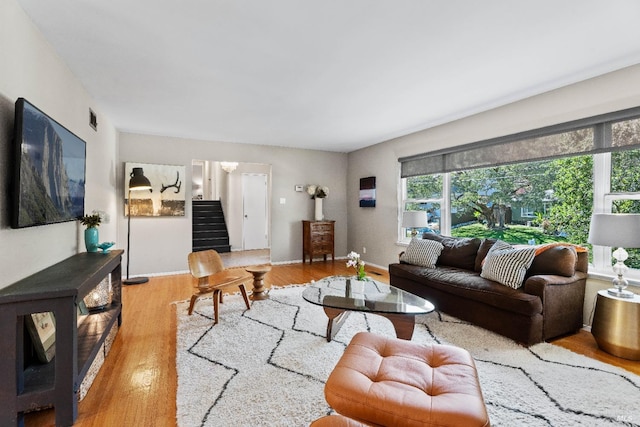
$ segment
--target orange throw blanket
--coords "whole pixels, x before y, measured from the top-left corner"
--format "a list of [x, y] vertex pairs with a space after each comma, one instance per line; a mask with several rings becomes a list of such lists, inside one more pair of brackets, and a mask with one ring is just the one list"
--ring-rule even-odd
[[577, 253], [581, 253], [588, 252], [588, 249], [582, 246], [566, 242], [556, 242], [552, 243], [541, 245], [536, 248], [535, 254], [536, 256], [548, 249], [559, 246], [569, 246], [574, 247]]

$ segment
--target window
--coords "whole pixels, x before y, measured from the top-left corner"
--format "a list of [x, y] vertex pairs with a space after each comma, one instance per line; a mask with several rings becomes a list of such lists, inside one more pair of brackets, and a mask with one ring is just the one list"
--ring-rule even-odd
[[[586, 245], [592, 212], [640, 213], [640, 107], [524, 133], [471, 144], [446, 151], [399, 159], [402, 165], [402, 210], [424, 210], [433, 213], [427, 230], [448, 235], [470, 237], [493, 237], [520, 244], [565, 241]], [[594, 247], [590, 253], [593, 263], [592, 271], [611, 274], [611, 254], [608, 248]], [[640, 279], [640, 250], [626, 248], [630, 255], [626, 265], [637, 270], [629, 275]], [[401, 229], [400, 238], [407, 237], [407, 230]], [[431, 175], [424, 171], [437, 171]]]
[[[419, 235], [425, 232], [431, 232], [440, 233], [441, 225], [440, 220], [443, 189], [443, 182], [441, 174], [417, 176], [409, 178], [404, 181], [404, 192], [403, 211], [425, 211], [427, 218], [427, 226], [423, 228], [417, 229]], [[407, 228], [402, 228], [402, 236], [401, 240], [405, 240], [409, 238], [412, 230]]]
[[[516, 244], [540, 243], [558, 241], [585, 242], [587, 234], [594, 191], [586, 189], [575, 193], [573, 189], [592, 186], [592, 164], [589, 155], [558, 159], [459, 171], [451, 173], [451, 225], [450, 234], [456, 236], [473, 236], [498, 238]], [[582, 218], [575, 215], [575, 211], [584, 211]]]

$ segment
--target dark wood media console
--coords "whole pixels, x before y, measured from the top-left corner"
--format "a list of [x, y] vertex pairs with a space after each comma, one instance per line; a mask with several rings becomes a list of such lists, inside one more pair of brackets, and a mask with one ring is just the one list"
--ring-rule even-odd
[[[0, 290], [0, 402], [0, 426], [23, 425], [23, 412], [49, 406], [55, 407], [56, 426], [71, 426], [77, 417], [78, 394], [80, 387], [97, 355], [102, 351], [105, 341], [116, 325], [120, 327], [122, 320], [121, 277], [121, 264], [122, 250], [114, 250], [108, 253], [80, 253]], [[49, 363], [33, 362], [26, 356], [29, 352], [29, 341], [25, 340], [26, 332], [25, 319], [30, 313], [53, 312], [55, 319], [55, 358]], [[77, 304], [110, 274], [113, 293], [112, 303], [99, 312], [79, 317]]]

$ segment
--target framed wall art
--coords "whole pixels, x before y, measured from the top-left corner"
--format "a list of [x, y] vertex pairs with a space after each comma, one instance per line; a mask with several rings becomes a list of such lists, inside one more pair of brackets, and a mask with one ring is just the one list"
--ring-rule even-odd
[[33, 313], [25, 316], [25, 322], [39, 361], [46, 363], [50, 362], [55, 355], [55, 318], [52, 312], [43, 312], [39, 313]]
[[152, 186], [151, 190], [131, 191], [131, 216], [185, 216], [186, 193], [184, 183], [185, 165], [166, 165], [126, 162], [125, 167], [124, 191], [125, 199], [124, 208], [126, 217], [128, 213], [129, 182], [133, 168], [142, 168], [144, 176], [149, 180]]
[[360, 178], [359, 207], [376, 207], [376, 177]]

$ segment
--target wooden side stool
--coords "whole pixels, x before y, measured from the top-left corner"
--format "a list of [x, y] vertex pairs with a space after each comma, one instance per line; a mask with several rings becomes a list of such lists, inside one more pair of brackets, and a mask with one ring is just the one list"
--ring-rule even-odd
[[245, 268], [247, 272], [251, 273], [254, 279], [252, 293], [250, 297], [251, 300], [264, 300], [269, 298], [268, 292], [265, 290], [264, 283], [264, 276], [273, 268], [269, 265], [257, 265], [255, 266], [250, 266]]

